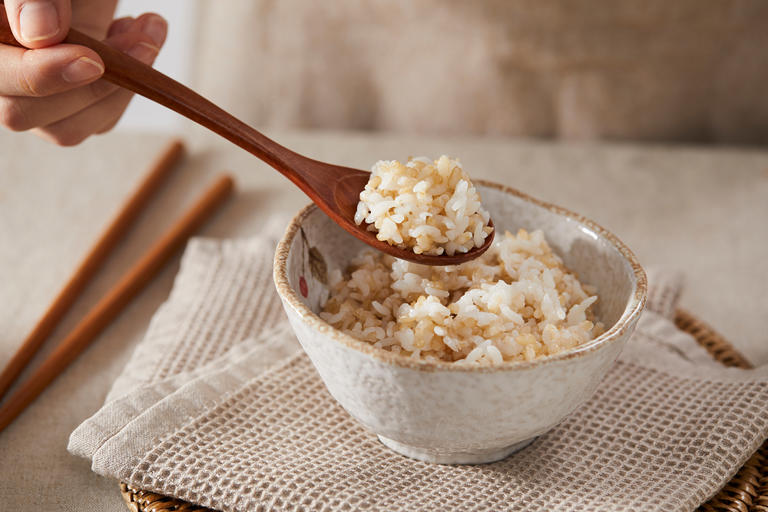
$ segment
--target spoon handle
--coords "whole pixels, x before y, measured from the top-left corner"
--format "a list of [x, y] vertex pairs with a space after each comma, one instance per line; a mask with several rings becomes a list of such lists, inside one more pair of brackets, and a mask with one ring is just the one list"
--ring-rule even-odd
[[[318, 186], [323, 189], [322, 168], [327, 165], [295, 153], [273, 141], [185, 86], [147, 65], [74, 29], [70, 29], [67, 36], [63, 42], [87, 47], [99, 54], [105, 65], [104, 79], [156, 102], [211, 130], [258, 157], [286, 176], [314, 199]], [[3, 4], [0, 0], [0, 43], [21, 47], [11, 31]], [[320, 177], [310, 173], [297, 174], [295, 170], [309, 168], [318, 169]]]

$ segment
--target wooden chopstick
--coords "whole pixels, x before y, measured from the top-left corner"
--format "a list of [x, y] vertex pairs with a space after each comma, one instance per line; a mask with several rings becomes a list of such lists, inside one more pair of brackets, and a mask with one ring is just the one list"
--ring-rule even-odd
[[216, 209], [230, 194], [234, 187], [234, 180], [229, 175], [221, 175], [196, 202], [150, 249], [121, 279], [87, 314], [83, 320], [79, 323], [27, 380], [23, 382], [0, 408], [0, 433], [70, 364], [75, 360], [130, 301], [154, 276], [187, 239]]
[[0, 374], [0, 400], [2, 398], [40, 348], [43, 343], [97, 272], [113, 249], [124, 236], [133, 222], [143, 210], [149, 200], [171, 171], [183, 152], [184, 146], [180, 140], [173, 140], [163, 150], [154, 161], [139, 186], [123, 205], [117, 215], [103, 232], [84, 259], [32, 330]]

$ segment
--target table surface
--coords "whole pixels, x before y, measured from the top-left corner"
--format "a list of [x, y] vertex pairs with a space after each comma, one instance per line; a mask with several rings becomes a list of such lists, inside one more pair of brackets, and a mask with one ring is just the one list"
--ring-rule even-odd
[[[719, 330], [754, 364], [768, 363], [768, 342], [763, 324], [768, 308], [768, 227], [768, 150], [615, 144], [562, 144], [524, 140], [445, 138], [349, 133], [291, 133], [270, 134], [286, 145], [311, 157], [353, 167], [368, 168], [377, 158], [404, 158], [414, 154], [459, 156], [471, 176], [501, 182], [586, 215], [616, 234], [635, 251], [644, 266], [661, 265], [682, 270], [687, 278], [681, 304]], [[1, 133], [0, 144], [0, 367], [4, 365], [145, 171], [146, 166], [167, 141], [165, 136], [117, 133], [95, 138], [76, 148], [57, 148], [26, 134]], [[141, 338], [154, 311], [168, 295], [179, 262], [177, 257], [100, 337], [16, 422], [0, 435], [0, 509], [126, 511], [115, 482], [91, 473], [88, 462], [65, 452], [70, 431], [100, 407], [109, 388]], [[220, 170], [233, 172], [239, 185], [235, 199], [200, 232], [213, 237], [248, 236], [257, 233], [272, 214], [292, 214], [308, 201], [304, 195], [277, 173], [247, 153], [199, 130], [192, 129], [187, 135], [188, 151], [186, 158], [55, 333], [47, 348], [61, 338]]]

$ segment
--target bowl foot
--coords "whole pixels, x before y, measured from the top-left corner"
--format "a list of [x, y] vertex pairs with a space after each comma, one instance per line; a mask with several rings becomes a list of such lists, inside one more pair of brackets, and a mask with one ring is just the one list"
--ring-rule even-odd
[[495, 462], [500, 460], [526, 447], [534, 441], [538, 436], [533, 437], [506, 447], [483, 450], [451, 452], [407, 445], [382, 436], [378, 436], [379, 440], [386, 446], [392, 450], [402, 455], [419, 460], [432, 463], [445, 464], [479, 464]]

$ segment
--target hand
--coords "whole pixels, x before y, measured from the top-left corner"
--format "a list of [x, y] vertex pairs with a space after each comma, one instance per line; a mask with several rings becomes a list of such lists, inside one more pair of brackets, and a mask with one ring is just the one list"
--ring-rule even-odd
[[100, 79], [105, 66], [95, 52], [85, 47], [60, 43], [71, 26], [149, 65], [153, 63], [165, 40], [167, 29], [166, 21], [157, 14], [144, 14], [136, 18], [112, 20], [117, 0], [4, 0], [7, 16], [16, 39], [29, 49], [24, 49], [0, 44], [0, 124], [14, 131], [32, 130], [35, 134], [62, 146], [77, 145], [91, 135], [107, 132], [117, 123], [132, 97], [132, 93]]

